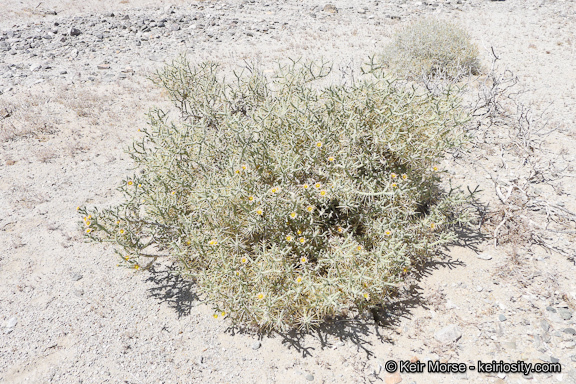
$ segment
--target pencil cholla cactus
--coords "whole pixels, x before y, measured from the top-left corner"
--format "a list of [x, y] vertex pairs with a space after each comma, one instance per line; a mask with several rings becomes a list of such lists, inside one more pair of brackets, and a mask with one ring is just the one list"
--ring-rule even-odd
[[135, 142], [131, 154], [140, 170], [119, 187], [126, 197], [125, 202], [113, 208], [101, 210], [81, 208], [86, 233], [92, 240], [116, 242], [122, 263], [136, 269], [161, 256], [178, 259], [184, 275], [196, 280], [199, 293], [215, 308], [215, 316], [225, 315], [237, 324], [255, 325], [263, 329], [307, 328], [351, 309], [362, 310], [379, 304], [415, 265], [455, 238], [450, 226], [469, 219], [461, 208], [465, 198], [459, 193], [442, 194], [438, 186], [441, 174], [436, 165], [446, 150], [463, 143], [462, 123], [466, 118], [454, 93], [435, 96], [396, 84], [374, 68], [353, 86], [321, 86], [318, 81], [329, 73], [327, 65], [294, 63], [281, 67], [270, 80], [254, 69], [237, 75], [232, 83], [224, 80], [214, 62], [193, 66], [183, 57], [157, 73], [156, 81], [164, 86], [180, 113], [180, 122], [172, 122], [162, 110], [152, 111], [143, 142]]
[[464, 75], [480, 73], [480, 66], [478, 56], [478, 48], [470, 40], [469, 34], [462, 28], [452, 23], [431, 18], [425, 18], [412, 23], [398, 31], [392, 38], [392, 42], [385, 47], [382, 60], [386, 67], [402, 77], [417, 78], [423, 76], [431, 76], [438, 75], [454, 79]]

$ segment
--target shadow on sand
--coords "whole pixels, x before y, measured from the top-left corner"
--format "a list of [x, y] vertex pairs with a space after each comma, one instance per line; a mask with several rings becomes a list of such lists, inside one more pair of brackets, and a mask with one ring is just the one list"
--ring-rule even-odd
[[[373, 356], [372, 347], [372, 341], [375, 337], [382, 343], [394, 343], [392, 339], [385, 335], [386, 331], [396, 329], [403, 318], [410, 318], [414, 309], [418, 307], [428, 308], [428, 304], [422, 293], [421, 281], [436, 270], [447, 268], [453, 269], [467, 265], [462, 260], [454, 259], [447, 254], [448, 246], [444, 251], [439, 253], [437, 257], [413, 269], [409, 279], [398, 290], [393, 297], [388, 297], [382, 305], [372, 309], [369, 313], [346, 319], [338, 317], [329, 320], [312, 331], [304, 331], [294, 330], [286, 333], [275, 331], [260, 333], [250, 329], [232, 326], [225, 330], [233, 335], [237, 333], [252, 335], [259, 338], [270, 337], [280, 337], [287, 348], [293, 348], [304, 356], [312, 356], [315, 348], [310, 346], [316, 344], [310, 337], [318, 340], [322, 349], [331, 347], [331, 340], [337, 339], [343, 342], [351, 342], [356, 345], [359, 351], [363, 351], [367, 357]], [[184, 317], [190, 314], [193, 308], [201, 301], [195, 292], [195, 283], [178, 275], [177, 265], [165, 266], [150, 267], [148, 280], [155, 285], [149, 290], [152, 297], [171, 306], [177, 312], [179, 317]], [[455, 246], [464, 247], [477, 251], [477, 245], [486, 240], [478, 231], [457, 231], [458, 238], [450, 247]]]

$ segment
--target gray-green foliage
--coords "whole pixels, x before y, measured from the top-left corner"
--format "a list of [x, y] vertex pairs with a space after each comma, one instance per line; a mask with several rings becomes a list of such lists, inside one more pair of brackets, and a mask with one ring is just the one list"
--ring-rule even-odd
[[431, 18], [423, 18], [401, 29], [392, 37], [392, 42], [385, 47], [382, 59], [383, 63], [396, 74], [405, 77], [417, 78], [421, 76], [431, 76], [438, 75], [455, 78], [470, 74], [477, 74], [480, 70], [478, 55], [478, 48], [470, 40], [468, 33], [456, 24]]
[[155, 80], [165, 88], [181, 114], [179, 122], [172, 122], [162, 110], [152, 111], [143, 141], [135, 143], [131, 153], [140, 171], [119, 188], [126, 196], [125, 203], [103, 211], [81, 209], [90, 239], [117, 243], [123, 263], [135, 268], [163, 254], [180, 261], [183, 274], [196, 280], [199, 292], [217, 310], [239, 324], [278, 329], [313, 326], [331, 316], [379, 305], [411, 268], [455, 238], [450, 226], [469, 219], [461, 208], [466, 199], [460, 193], [441, 193], [438, 183], [442, 174], [436, 166], [447, 150], [462, 144], [464, 136], [461, 127], [466, 117], [462, 112], [456, 92], [435, 96], [396, 84], [374, 68], [352, 87], [318, 85], [329, 69], [323, 65], [294, 63], [280, 68], [271, 80], [253, 69], [237, 76], [233, 82], [224, 81], [213, 62], [192, 66], [183, 58], [159, 72]]

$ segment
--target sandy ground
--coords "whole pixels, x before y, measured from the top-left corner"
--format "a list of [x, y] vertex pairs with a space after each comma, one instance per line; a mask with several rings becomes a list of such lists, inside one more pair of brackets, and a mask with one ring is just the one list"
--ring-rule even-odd
[[[211, 309], [197, 300], [191, 284], [171, 274], [168, 264], [140, 274], [117, 267], [111, 246], [83, 242], [75, 208], [81, 204], [108, 205], [120, 199], [115, 188], [132, 165], [124, 151], [146, 123], [146, 111], [153, 106], [167, 106], [165, 95], [148, 81], [146, 76], [179, 53], [186, 52], [195, 60], [215, 59], [229, 67], [254, 59], [266, 68], [286, 57], [327, 57], [344, 69], [378, 51], [398, 27], [425, 14], [462, 23], [480, 48], [484, 65], [489, 68], [494, 48], [501, 69], [508, 68], [518, 76], [523, 100], [542, 112], [558, 130], [545, 138], [540, 149], [542, 164], [556, 164], [556, 175], [533, 186], [536, 194], [576, 212], [574, 193], [576, 74], [576, 4], [566, 1], [354, 2], [336, 1], [337, 15], [323, 11], [326, 3], [290, 1], [284, 2], [230, 1], [226, 2], [102, 1], [4, 1], [0, 15], [0, 41], [24, 47], [0, 52], [0, 200], [0, 383], [193, 383], [216, 382], [247, 383], [370, 383], [576, 383], [575, 323], [576, 281], [573, 239], [569, 233], [557, 240], [564, 254], [516, 243], [493, 248], [491, 239], [463, 242], [448, 250], [446, 258], [433, 262], [412, 278], [401, 299], [389, 310], [388, 326], [378, 326], [366, 318], [345, 325], [333, 325], [311, 334], [261, 335], [234, 333], [225, 319], [213, 319]], [[519, 374], [482, 374], [469, 370], [465, 374], [386, 373], [385, 362], [415, 359], [472, 364], [491, 361], [543, 363], [560, 361], [562, 373], [523, 376]], [[445, 162], [458, 183], [483, 188], [483, 203], [492, 207], [499, 201], [487, 173], [511, 175], [497, 149], [486, 147], [482, 156]], [[104, 17], [118, 24], [126, 14], [134, 24], [145, 17], [158, 19], [194, 15], [172, 32], [129, 32], [119, 29], [101, 29], [91, 23]], [[441, 343], [433, 337], [440, 329], [457, 324], [463, 335], [455, 342]], [[58, 40], [71, 24], [83, 32], [73, 43]], [[61, 29], [50, 41], [41, 36], [58, 22]], [[23, 36], [40, 34], [40, 38], [17, 42], [19, 32]], [[477, 256], [491, 254], [489, 261]]]

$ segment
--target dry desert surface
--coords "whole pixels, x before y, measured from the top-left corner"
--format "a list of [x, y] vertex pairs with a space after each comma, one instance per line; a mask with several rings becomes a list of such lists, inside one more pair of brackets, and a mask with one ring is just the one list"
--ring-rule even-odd
[[[0, 20], [0, 382], [9, 383], [419, 383], [576, 383], [576, 275], [573, 213], [576, 209], [576, 2], [558, 0], [451, 0], [331, 1], [281, 1], [233, 0], [215, 1], [113, 0], [58, 1], [2, 0]], [[456, 183], [482, 189], [481, 201], [488, 211], [502, 213], [509, 239], [495, 246], [491, 236], [499, 222], [488, 223], [479, 236], [468, 236], [409, 278], [401, 296], [387, 310], [384, 326], [366, 318], [322, 328], [317, 332], [263, 335], [233, 332], [225, 319], [214, 319], [212, 310], [195, 296], [192, 284], [170, 273], [170, 264], [139, 272], [118, 267], [111, 246], [84, 242], [75, 207], [87, 204], [104, 206], [120, 199], [115, 187], [130, 171], [131, 163], [125, 151], [147, 121], [145, 113], [153, 106], [167, 106], [166, 95], [147, 80], [149, 75], [179, 54], [186, 53], [195, 63], [211, 58], [230, 68], [254, 60], [265, 69], [286, 58], [328, 58], [344, 73], [381, 49], [399, 27], [426, 15], [464, 25], [479, 48], [483, 66], [489, 71], [495, 55], [498, 73], [518, 81], [508, 95], [527, 107], [513, 112], [518, 126], [507, 131], [498, 124], [482, 126], [470, 154], [446, 159], [444, 166]], [[478, 361], [561, 363], [562, 373], [467, 373], [386, 373], [386, 361], [412, 360], [474, 364]], [[527, 150], [527, 155], [518, 157], [514, 146]]]

